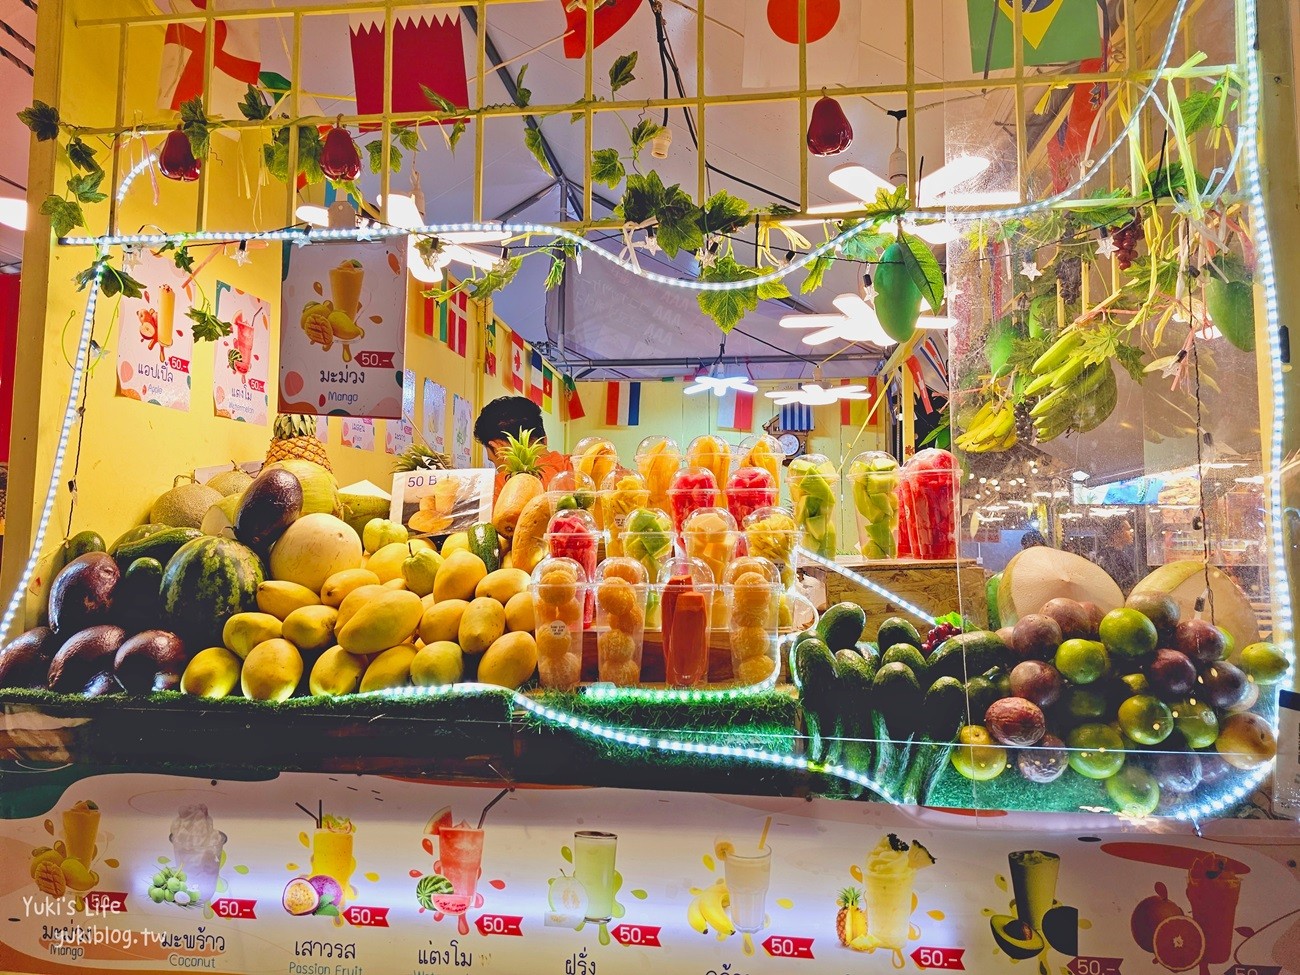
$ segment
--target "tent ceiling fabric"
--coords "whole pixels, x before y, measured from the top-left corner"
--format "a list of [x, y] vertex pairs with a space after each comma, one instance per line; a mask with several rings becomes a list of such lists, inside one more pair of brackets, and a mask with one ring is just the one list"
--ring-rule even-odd
[[[704, 363], [717, 354], [721, 333], [697, 309], [693, 293], [644, 281], [590, 257], [568, 283], [566, 346], [593, 357], [625, 358], [630, 336], [640, 356], [693, 357]], [[764, 193], [714, 172], [709, 176], [709, 191], [726, 190], [757, 206], [798, 197], [800, 138], [796, 103], [711, 106], [705, 115], [708, 163], [764, 188]], [[534, 104], [564, 104], [582, 97], [583, 61], [564, 59], [562, 42], [531, 50], [566, 29], [560, 1], [488, 6], [486, 24], [491, 39], [514, 76], [525, 62]], [[546, 175], [522, 143], [523, 119], [489, 121], [484, 130], [483, 215], [514, 212], [517, 219], [544, 222], [577, 218]], [[906, 105], [902, 95], [842, 101], [856, 136], [851, 150], [830, 158], [809, 157], [809, 204], [840, 202], [844, 196], [825, 179], [832, 167], [853, 161], [882, 172], [895, 143], [895, 123], [884, 111]], [[424, 126], [417, 161], [431, 221], [470, 219], [474, 186], [472, 130], [452, 155], [438, 126]], [[661, 96], [663, 83], [650, 4], [641, 5], [623, 29], [595, 51], [596, 94], [608, 97], [607, 70], [617, 55], [638, 50], [637, 79], [617, 93], [619, 101]], [[346, 16], [306, 17], [303, 48], [314, 53], [302, 66], [306, 92], [347, 95], [353, 88]], [[843, 83], [898, 83], [904, 80], [902, 3], [864, 6], [857, 78], [845, 77]], [[741, 92], [746, 0], [711, 0], [706, 25], [706, 91]], [[546, 313], [545, 260], [531, 260], [511, 285], [494, 297], [498, 315], [531, 342], [557, 341], [559, 322]], [[776, 354], [775, 347], [801, 356], [811, 351], [777, 321], [793, 309], [767, 301], [738, 326], [762, 342], [734, 332], [728, 341], [728, 354]], [[950, 72], [968, 75], [965, 16], [941, 18], [944, 33], [917, 47], [917, 80], [938, 81], [945, 73], [946, 50], [952, 53]], [[583, 126], [562, 113], [538, 120], [564, 174], [582, 189]], [[670, 158], [652, 161], [666, 184], [679, 182], [692, 193], [697, 185], [697, 157], [680, 110], [669, 116], [674, 136]], [[672, 1], [664, 4], [665, 18], [688, 96], [695, 94], [695, 15]], [[937, 110], [919, 115], [917, 152], [929, 171], [942, 164], [947, 110], [942, 93], [921, 93], [917, 105], [935, 104]], [[800, 271], [788, 282], [805, 311], [830, 312], [835, 294], [857, 289], [865, 266], [838, 261], [816, 294], [799, 296]], [[627, 113], [595, 115], [592, 146], [627, 146], [627, 131], [643, 114], [632, 108]], [[263, 68], [286, 71], [283, 19], [262, 21]], [[754, 368], [774, 378], [810, 377], [812, 368], [794, 356], [785, 365]], [[473, 75], [477, 42], [467, 17], [460, 18], [467, 75]], [[487, 72], [484, 102], [507, 102], [511, 99], [496, 72]], [[918, 10], [926, 8], [964, 10], [964, 0], [918, 0]], [[349, 101], [319, 98], [323, 113], [352, 110]], [[869, 362], [828, 369], [828, 374], [865, 374]], [[752, 259], [753, 233], [735, 245], [741, 260]], [[378, 178], [366, 173], [361, 184], [369, 199], [378, 194]], [[409, 179], [405, 169], [392, 177], [393, 192], [403, 192]], [[595, 192], [616, 201], [623, 190], [596, 186]], [[593, 203], [591, 218], [606, 219], [609, 209]], [[677, 272], [689, 276], [692, 263], [679, 257]], [[520, 210], [520, 205], [540, 192], [541, 198]], [[681, 374], [675, 367], [657, 374]]]

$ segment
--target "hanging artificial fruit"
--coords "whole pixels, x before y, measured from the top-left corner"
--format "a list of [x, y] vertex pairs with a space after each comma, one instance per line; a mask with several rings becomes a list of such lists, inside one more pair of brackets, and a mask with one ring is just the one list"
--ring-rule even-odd
[[844, 151], [851, 146], [853, 138], [853, 131], [848, 119], [838, 102], [834, 99], [824, 95], [814, 105], [810, 120], [806, 138], [808, 149], [813, 155], [824, 156], [833, 155]]
[[892, 338], [901, 343], [910, 339], [915, 332], [923, 298], [922, 293], [910, 274], [904, 258], [904, 244], [898, 240], [887, 246], [882, 254], [873, 280], [876, 291], [875, 308], [877, 316], [885, 332]]
[[179, 181], [194, 181], [199, 177], [202, 163], [194, 156], [190, 140], [180, 125], [179, 126], [167, 135], [158, 156], [159, 169], [165, 177]]
[[320, 157], [320, 167], [325, 176], [336, 181], [351, 181], [359, 176], [361, 169], [361, 159], [359, 151], [350, 133], [341, 125], [342, 115], [325, 135]]

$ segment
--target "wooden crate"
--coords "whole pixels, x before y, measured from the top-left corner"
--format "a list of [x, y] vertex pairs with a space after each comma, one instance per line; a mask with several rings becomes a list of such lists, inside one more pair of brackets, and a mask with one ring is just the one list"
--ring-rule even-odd
[[[878, 585], [936, 616], [959, 609], [980, 626], [988, 625], [984, 569], [974, 560], [946, 561], [940, 562], [906, 559], [867, 561], [855, 556], [839, 556], [837, 563], [866, 577]], [[812, 564], [801, 567], [806, 573], [821, 580], [826, 589], [828, 605], [844, 601], [853, 602], [863, 607], [868, 615], [864, 639], [874, 640], [881, 622], [889, 616], [901, 616], [912, 621], [924, 635], [926, 623], [875, 592], [821, 565]]]

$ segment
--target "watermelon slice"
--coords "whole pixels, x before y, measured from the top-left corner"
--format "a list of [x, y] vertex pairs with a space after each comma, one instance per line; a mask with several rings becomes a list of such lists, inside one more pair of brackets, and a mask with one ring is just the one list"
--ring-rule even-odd
[[443, 827], [449, 827], [453, 825], [452, 815], [450, 806], [444, 806], [436, 811], [430, 818], [426, 824], [424, 832], [426, 836], [438, 836]]

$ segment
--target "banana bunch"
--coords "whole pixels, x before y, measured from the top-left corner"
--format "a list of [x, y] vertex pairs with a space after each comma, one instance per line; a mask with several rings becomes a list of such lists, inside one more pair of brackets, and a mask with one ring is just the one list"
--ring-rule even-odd
[[715, 931], [720, 942], [735, 933], [735, 927], [731, 920], [727, 910], [730, 904], [730, 896], [724, 879], [719, 879], [715, 883], [699, 892], [688, 905], [688, 921], [691, 927], [700, 934], [706, 934], [711, 929]]
[[1115, 374], [1109, 361], [1091, 362], [1082, 354], [1084, 341], [1082, 333], [1077, 330], [1069, 330], [1054, 342], [1030, 367], [1034, 377], [1024, 389], [1025, 396], [1039, 396], [1038, 400], [1030, 410], [1036, 441], [1047, 442], [1070, 431], [1087, 432], [1095, 428], [1109, 416], [1117, 404], [1118, 390]]
[[985, 453], [1005, 451], [1014, 446], [1018, 440], [1014, 405], [1007, 399], [983, 403], [966, 426], [966, 430], [956, 438], [955, 443], [960, 450], [967, 453]]

